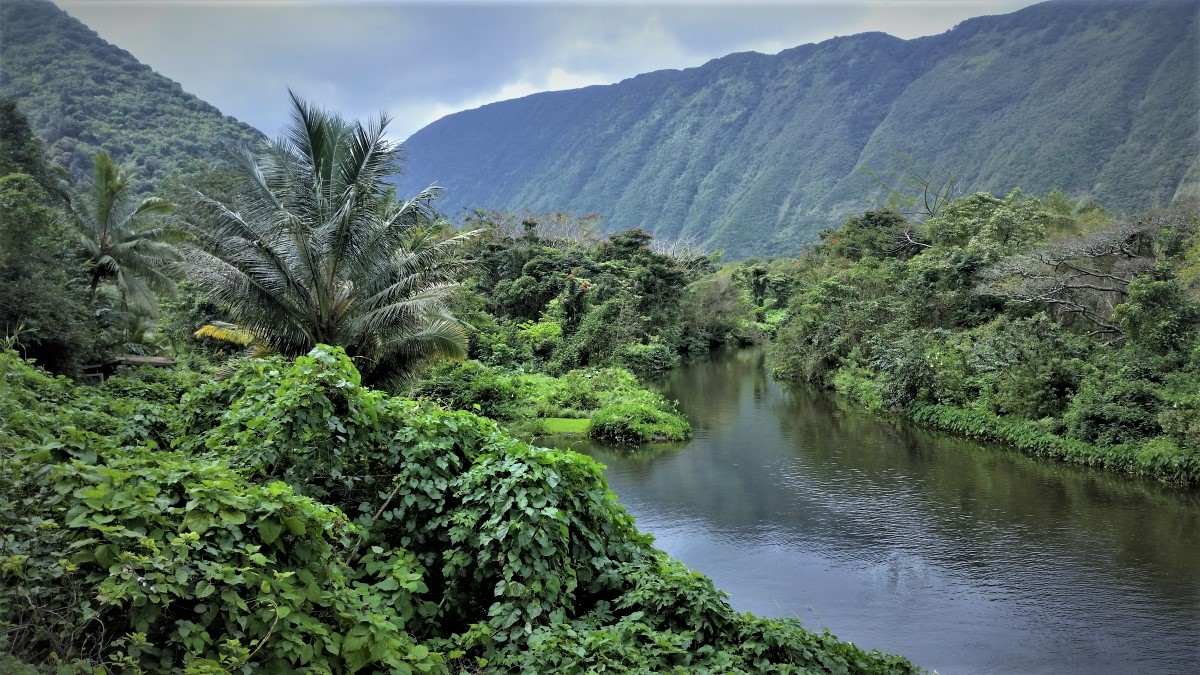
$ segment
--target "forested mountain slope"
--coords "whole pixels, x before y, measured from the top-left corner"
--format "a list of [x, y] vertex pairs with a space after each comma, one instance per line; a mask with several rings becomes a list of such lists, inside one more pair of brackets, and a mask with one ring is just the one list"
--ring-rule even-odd
[[77, 182], [89, 175], [91, 158], [101, 149], [120, 162], [130, 161], [138, 165], [139, 190], [146, 190], [174, 171], [189, 171], [197, 160], [207, 162], [226, 158], [225, 146], [260, 138], [260, 132], [223, 114], [213, 106], [184, 91], [179, 84], [154, 72], [127, 52], [101, 39], [96, 33], [46, 0], [1, 0], [0, 5], [0, 96], [16, 100], [55, 163], [65, 166]]
[[885, 176], [899, 166], [898, 155], [959, 177], [961, 191], [988, 190], [1004, 195], [1014, 186], [1039, 193], [1056, 187], [1074, 198], [1095, 200], [1112, 210], [1137, 209], [1165, 203], [1200, 186], [1200, 47], [1196, 2], [1080, 2], [1057, 0], [1006, 15], [974, 18], [941, 35], [906, 41], [877, 32], [795, 47], [773, 56], [750, 53], [733, 54], [689, 70], [652, 72], [612, 85], [538, 94], [447, 116], [408, 138], [406, 189], [437, 182], [446, 188], [445, 211], [476, 207], [593, 212], [603, 215], [609, 231], [641, 226], [661, 238], [689, 237], [734, 256], [790, 253], [845, 216], [881, 202], [884, 189], [864, 168]]

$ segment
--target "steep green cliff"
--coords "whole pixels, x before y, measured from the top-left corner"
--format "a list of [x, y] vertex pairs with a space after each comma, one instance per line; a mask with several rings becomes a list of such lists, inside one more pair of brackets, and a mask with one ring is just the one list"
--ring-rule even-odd
[[0, 4], [0, 97], [15, 99], [56, 164], [66, 167], [76, 182], [89, 176], [91, 158], [101, 149], [118, 161], [135, 163], [139, 169], [139, 190], [147, 190], [172, 172], [192, 170], [196, 163], [225, 159], [227, 145], [252, 141], [262, 136], [255, 129], [223, 115], [215, 107], [184, 91], [179, 84], [158, 74], [125, 51], [102, 40], [95, 32], [45, 0], [3, 0]]
[[989, 190], [1002, 194], [1015, 186], [1039, 193], [1056, 187], [1074, 198], [1091, 199], [1115, 210], [1144, 208], [1197, 189], [1200, 139], [1200, 47], [1195, 2], [1052, 2], [1004, 15], [972, 19], [941, 35], [907, 41], [874, 32], [793, 48], [772, 56], [751, 53], [733, 54], [692, 69], [649, 73], [612, 85], [538, 94], [449, 115], [408, 138], [406, 188], [437, 182], [447, 188], [443, 208], [452, 214], [463, 208], [562, 209], [602, 214], [611, 231], [640, 225], [660, 238], [688, 238], [733, 256], [793, 253], [820, 230], [884, 199], [884, 189], [864, 169], [883, 175], [898, 167], [897, 153], [959, 177], [962, 191]]

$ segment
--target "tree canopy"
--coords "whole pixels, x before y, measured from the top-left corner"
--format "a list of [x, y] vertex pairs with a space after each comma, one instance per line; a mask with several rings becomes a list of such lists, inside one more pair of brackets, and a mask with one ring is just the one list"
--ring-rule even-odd
[[134, 172], [128, 167], [118, 166], [106, 153], [98, 153], [93, 161], [94, 173], [89, 190], [71, 199], [71, 214], [86, 263], [93, 299], [101, 282], [113, 282], [120, 293], [122, 309], [132, 308], [150, 314], [156, 313], [156, 292], [170, 292], [174, 284], [166, 266], [178, 257], [171, 240], [172, 230], [160, 218], [172, 211], [173, 205], [158, 197], [139, 198], [134, 192]]
[[399, 147], [384, 136], [389, 119], [384, 115], [367, 124], [352, 122], [312, 106], [292, 94], [292, 122], [280, 139], [240, 152], [237, 170], [240, 179], [230, 200], [196, 191], [186, 221], [192, 240], [183, 248], [186, 272], [199, 292], [216, 302], [239, 327], [276, 352], [289, 355], [304, 354], [318, 344], [342, 345], [372, 382], [401, 377], [430, 357], [462, 355], [465, 349], [465, 332], [446, 309], [466, 264], [458, 253], [471, 232], [442, 237], [433, 203], [438, 191], [432, 187], [407, 200], [397, 199], [389, 179], [399, 171]]

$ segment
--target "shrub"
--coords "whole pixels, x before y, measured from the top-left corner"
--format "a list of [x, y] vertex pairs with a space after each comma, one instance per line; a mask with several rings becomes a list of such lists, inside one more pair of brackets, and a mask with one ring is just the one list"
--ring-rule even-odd
[[617, 351], [617, 360], [631, 371], [642, 374], [650, 374], [661, 373], [678, 366], [680, 362], [680, 356], [671, 346], [658, 341], [653, 341], [647, 344], [629, 344], [621, 346]]
[[1200, 452], [1200, 357], [1200, 344], [1197, 344], [1192, 353], [1192, 364], [1182, 371], [1168, 375], [1164, 378], [1166, 386], [1162, 389], [1163, 407], [1158, 416], [1158, 422], [1164, 432], [1170, 436], [1180, 447]]
[[[0, 648], [25, 663], [91, 672], [100, 667], [153, 672], [317, 669], [350, 672], [369, 664], [399, 672], [435, 668], [441, 657], [421, 646], [404, 630], [408, 619], [423, 611], [423, 568], [403, 549], [357, 549], [359, 535], [339, 509], [316, 502], [281, 482], [252, 483], [199, 442], [181, 454], [133, 433], [141, 422], [125, 419], [156, 404], [130, 396], [139, 392], [160, 395], [155, 374], [141, 382], [108, 382], [105, 387], [69, 389], [66, 380], [52, 379], [6, 353], [0, 355], [0, 406], [19, 401], [25, 414], [6, 416], [0, 433], [0, 621], [7, 627]], [[213, 402], [236, 399], [233, 382], [210, 385], [225, 391], [195, 397], [201, 404], [191, 422], [216, 419]], [[267, 390], [264, 378], [245, 388], [255, 396]], [[171, 416], [175, 407], [162, 403], [156, 416]]]
[[[5, 485], [0, 508], [5, 525], [0, 540], [0, 617], [9, 628], [3, 648], [30, 664], [68, 663], [79, 658], [126, 669], [168, 672], [181, 666], [197, 673], [249, 669], [273, 671], [309, 668], [353, 671], [369, 662], [402, 671], [433, 666], [439, 657], [418, 648], [403, 626], [416, 611], [421, 569], [409, 560], [403, 587], [395, 580], [403, 566], [380, 567], [374, 557], [364, 557], [357, 572], [345, 566], [346, 549], [353, 531], [339, 511], [298, 495], [286, 484], [251, 485], [217, 459], [193, 459], [180, 454], [101, 447], [97, 462], [71, 461], [62, 451], [34, 448], [0, 462]], [[388, 621], [379, 621], [374, 613], [387, 609]]]
[[970, 408], [922, 403], [913, 403], [905, 411], [908, 417], [922, 424], [976, 438], [1006, 443], [1032, 455], [1151, 477], [1164, 482], [1188, 486], [1200, 485], [1200, 455], [1181, 448], [1169, 437], [1154, 437], [1143, 442], [1103, 446], [1059, 435], [1045, 422], [998, 416], [992, 411], [977, 407]]
[[612, 612], [593, 612], [576, 619], [534, 629], [523, 650], [502, 652], [491, 665], [501, 672], [574, 673], [621, 672], [690, 674], [763, 673], [911, 673], [920, 671], [905, 659], [861, 650], [828, 634], [803, 631], [798, 621], [787, 619], [764, 619], [732, 611], [725, 594], [715, 588], [710, 580], [660, 553], [622, 567], [621, 574], [628, 581], [629, 589], [614, 601]]
[[431, 400], [448, 408], [473, 410], [485, 416], [499, 420], [512, 420], [533, 414], [530, 402], [522, 394], [519, 384], [513, 374], [500, 369], [487, 366], [477, 361], [443, 362], [433, 367], [412, 390], [413, 395]]
[[1064, 416], [1069, 437], [1100, 445], [1115, 445], [1140, 441], [1162, 432], [1157, 418], [1163, 406], [1159, 388], [1149, 381], [1120, 372], [1103, 371], [1084, 379], [1079, 391], [1071, 401]]
[[1076, 336], [1068, 334], [1043, 313], [1029, 318], [1017, 319], [1002, 317], [969, 332], [970, 342], [958, 351], [964, 355], [977, 388], [984, 397], [990, 397], [993, 409], [1000, 414], [1012, 414], [1031, 419], [1061, 416], [1083, 377], [1085, 366], [1083, 359], [1086, 353], [1085, 343]]
[[683, 441], [690, 437], [690, 425], [682, 418], [642, 402], [611, 404], [596, 411], [592, 417], [589, 435], [599, 440], [621, 444], [633, 444], [649, 442]]
[[563, 332], [561, 324], [553, 320], [544, 318], [536, 323], [528, 322], [521, 325], [518, 332], [523, 341], [527, 343], [532, 354], [537, 357], [543, 359], [547, 358], [559, 347], [563, 344]]
[[840, 368], [833, 375], [832, 382], [834, 389], [839, 393], [865, 406], [875, 412], [882, 412], [886, 410], [883, 393], [887, 387], [886, 376], [878, 374], [871, 370], [857, 365], [848, 365]]
[[[580, 454], [535, 449], [502, 433], [493, 422], [465, 412], [448, 412], [360, 387], [352, 364], [340, 350], [320, 348], [288, 365], [276, 358], [246, 365], [232, 380], [210, 386], [242, 390], [213, 427], [200, 435], [199, 443], [228, 457], [231, 464], [262, 480], [283, 479], [296, 488], [342, 509], [360, 529], [365, 545], [406, 548], [426, 569], [437, 570], [434, 597], [440, 610], [424, 618], [428, 626], [463, 626], [495, 616], [499, 606], [545, 622], [551, 606], [570, 607], [575, 596], [567, 578], [592, 594], [602, 591], [590, 583], [609, 551], [616, 560], [626, 559], [646, 542], [632, 528], [632, 521], [608, 494], [596, 463]], [[532, 596], [519, 594], [507, 582], [530, 571], [528, 565], [541, 577], [562, 572], [561, 587], [535, 589], [546, 599], [545, 612], [532, 610]], [[545, 570], [532, 556], [552, 555], [543, 546], [565, 534], [592, 537], [584, 544], [572, 544]], [[532, 546], [527, 554], [483, 560], [477, 548]], [[275, 374], [264, 388], [255, 373]], [[507, 631], [513, 624], [492, 626]]]

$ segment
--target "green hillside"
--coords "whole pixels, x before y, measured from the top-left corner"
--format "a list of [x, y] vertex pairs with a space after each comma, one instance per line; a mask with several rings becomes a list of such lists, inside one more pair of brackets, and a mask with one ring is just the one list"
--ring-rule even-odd
[[55, 163], [67, 168], [77, 182], [89, 175], [91, 157], [102, 149], [119, 162], [132, 161], [139, 169], [139, 191], [147, 190], [172, 172], [192, 170], [196, 163], [224, 159], [226, 145], [256, 140], [261, 134], [183, 90], [179, 84], [154, 72], [127, 52], [102, 40], [95, 32], [45, 0], [1, 0], [0, 5], [0, 96], [16, 100]]
[[733, 256], [792, 253], [822, 230], [884, 199], [884, 189], [864, 169], [883, 175], [898, 168], [897, 154], [960, 177], [960, 191], [988, 190], [1003, 194], [1015, 185], [1036, 193], [1058, 188], [1073, 198], [1096, 201], [1113, 210], [1145, 208], [1197, 190], [1200, 183], [1200, 43], [1195, 2], [1078, 2], [1054, 1], [1006, 15], [972, 19], [941, 35], [906, 41], [879, 33], [843, 37], [770, 55], [734, 54], [692, 69], [649, 73], [612, 85], [538, 94], [444, 117], [408, 138], [406, 188], [436, 182], [447, 188], [442, 207], [452, 214], [461, 208], [562, 209], [602, 214], [610, 231], [640, 226], [661, 238], [688, 238]]

